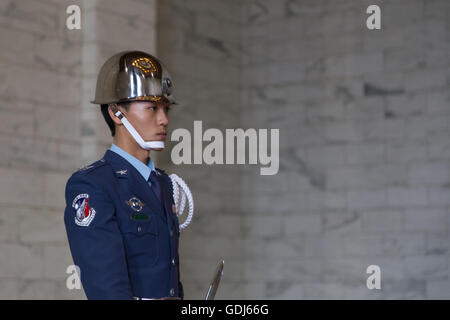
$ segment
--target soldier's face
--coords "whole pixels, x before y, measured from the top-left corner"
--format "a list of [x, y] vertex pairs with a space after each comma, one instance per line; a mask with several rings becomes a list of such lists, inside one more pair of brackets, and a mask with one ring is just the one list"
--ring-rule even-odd
[[145, 141], [166, 141], [166, 128], [169, 122], [169, 116], [170, 104], [163, 102], [131, 102], [129, 109], [126, 113], [126, 117], [140, 134]]

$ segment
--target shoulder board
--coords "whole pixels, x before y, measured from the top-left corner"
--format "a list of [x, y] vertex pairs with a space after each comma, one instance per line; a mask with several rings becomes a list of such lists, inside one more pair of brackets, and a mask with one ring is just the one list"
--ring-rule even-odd
[[106, 164], [106, 162], [103, 158], [91, 164], [80, 167], [78, 171], [76, 172], [86, 172], [86, 173], [91, 171]]

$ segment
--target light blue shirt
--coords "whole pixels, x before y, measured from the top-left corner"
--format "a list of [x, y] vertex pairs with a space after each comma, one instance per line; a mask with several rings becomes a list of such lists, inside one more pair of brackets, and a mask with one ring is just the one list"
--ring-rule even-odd
[[155, 168], [153, 161], [152, 161], [150, 157], [149, 160], [147, 164], [145, 164], [141, 161], [119, 147], [113, 143], [110, 148], [110, 150], [116, 153], [122, 157], [130, 163], [143, 177], [148, 183], [151, 187], [151, 182], [148, 180], [152, 171], [156, 171], [155, 172], [157, 175], [158, 173]]

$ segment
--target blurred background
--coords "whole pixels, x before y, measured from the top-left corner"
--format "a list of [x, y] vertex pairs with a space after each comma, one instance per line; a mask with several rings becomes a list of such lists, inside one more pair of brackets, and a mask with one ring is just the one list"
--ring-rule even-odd
[[[277, 175], [260, 176], [260, 165], [172, 165], [169, 150], [151, 155], [166, 172], [178, 174], [186, 180], [194, 196], [196, 210], [192, 224], [182, 232], [180, 240], [181, 277], [187, 299], [203, 299], [218, 261], [225, 259], [225, 270], [216, 299], [449, 299], [450, 118], [449, 90], [450, 78], [450, 1], [444, 0], [143, 0], [0, 0], [0, 299], [85, 299], [83, 291], [66, 288], [67, 267], [73, 264], [63, 223], [65, 183], [76, 169], [101, 158], [113, 140], [97, 106], [92, 104], [98, 70], [107, 58], [122, 50], [143, 50], [155, 55], [167, 64], [174, 80], [176, 98], [180, 105], [172, 107], [170, 129], [185, 128], [193, 132], [193, 120], [201, 120], [204, 128], [280, 129], [280, 168]], [[373, 3], [381, 7], [381, 30], [368, 30], [366, 8]], [[81, 30], [66, 28], [67, 6], [74, 4], [81, 6]], [[366, 283], [368, 265], [378, 265], [381, 270], [381, 289], [368, 290]]]

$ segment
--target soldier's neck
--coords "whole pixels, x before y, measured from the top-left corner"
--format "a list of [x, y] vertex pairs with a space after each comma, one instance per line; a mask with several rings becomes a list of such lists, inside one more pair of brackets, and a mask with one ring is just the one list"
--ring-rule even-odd
[[147, 164], [149, 160], [150, 155], [150, 151], [142, 149], [134, 140], [130, 141], [131, 140], [124, 139], [117, 135], [116, 135], [113, 142], [114, 144], [125, 151], [145, 164]]

